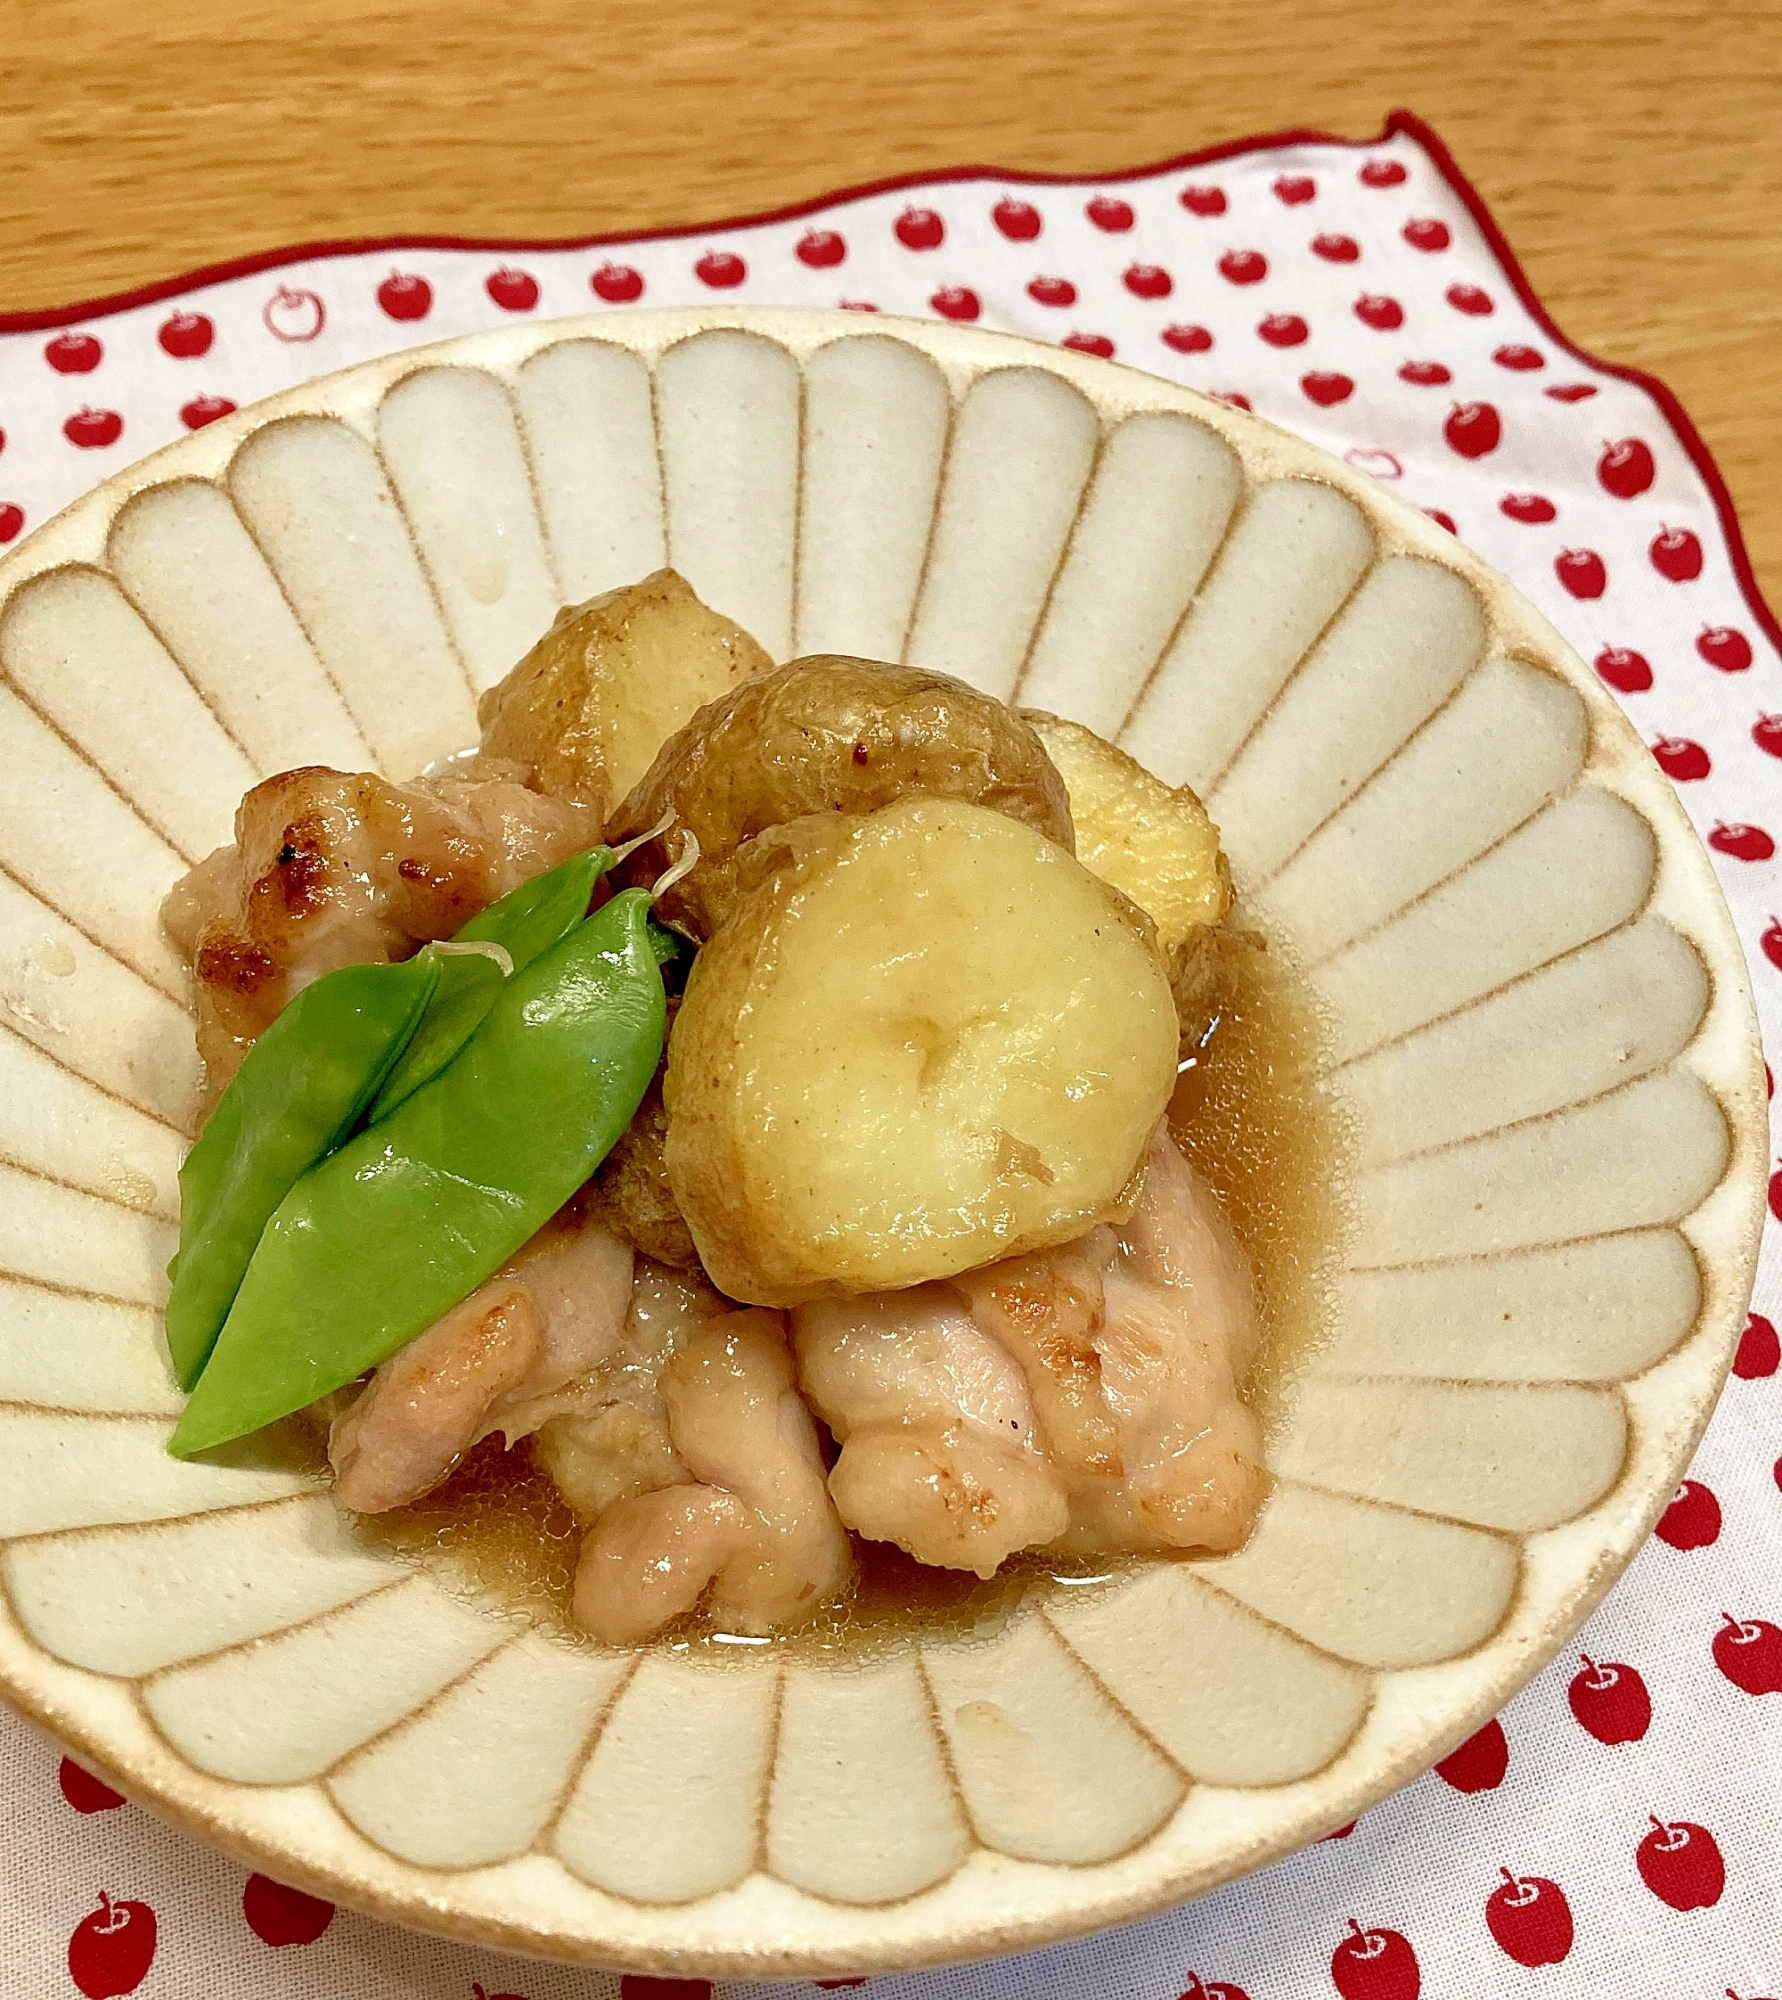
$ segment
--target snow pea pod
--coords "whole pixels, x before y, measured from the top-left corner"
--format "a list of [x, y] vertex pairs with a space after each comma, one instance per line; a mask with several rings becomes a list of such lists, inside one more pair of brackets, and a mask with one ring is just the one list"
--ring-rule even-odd
[[417, 958], [404, 963], [348, 966], [316, 979], [286, 1006], [249, 1051], [180, 1169], [181, 1234], [165, 1318], [170, 1353], [180, 1386], [189, 1390], [206, 1364], [266, 1224], [297, 1179], [338, 1144], [358, 1121], [422, 1019], [441, 977], [437, 961]]
[[[595, 884], [617, 858], [610, 848], [595, 847], [526, 882], [470, 920], [450, 942], [457, 944], [485, 944], [500, 947], [517, 972], [555, 944], [585, 917]], [[451, 1062], [495, 1002], [506, 974], [494, 957], [455, 953], [438, 955], [441, 981], [419, 1027], [378, 1091], [368, 1113], [369, 1122], [380, 1121]]]
[[453, 1062], [378, 1124], [367, 1127], [296, 1183], [266, 1227], [214, 1351], [168, 1447], [181, 1458], [228, 1442], [294, 1411], [381, 1363], [499, 1268], [581, 1185], [628, 1125], [657, 1067], [664, 1035], [666, 993], [649, 936], [647, 892], [623, 891], [511, 980]]

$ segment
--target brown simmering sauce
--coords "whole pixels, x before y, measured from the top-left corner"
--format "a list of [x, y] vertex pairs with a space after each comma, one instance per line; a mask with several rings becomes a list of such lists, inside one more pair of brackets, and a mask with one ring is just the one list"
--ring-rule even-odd
[[[1210, 1026], [1184, 1067], [1168, 1113], [1181, 1150], [1220, 1199], [1258, 1280], [1261, 1328], [1256, 1361], [1241, 1388], [1267, 1429], [1279, 1406], [1282, 1391], [1329, 1322], [1328, 1301], [1340, 1239], [1347, 1136], [1339, 1108], [1317, 1081], [1321, 1029], [1302, 982], [1278, 951], [1234, 953]], [[582, 1529], [524, 1442], [508, 1453], [496, 1435], [472, 1450], [448, 1482], [410, 1507], [359, 1522], [368, 1540], [424, 1563], [449, 1586], [521, 1614], [566, 1637], [578, 1637], [569, 1608]], [[992, 1579], [919, 1565], [894, 1546], [855, 1540], [860, 1572], [853, 1594], [810, 1627], [770, 1640], [742, 1640], [693, 1620], [652, 1642], [657, 1648], [720, 1657], [773, 1647], [851, 1655], [920, 1640], [993, 1633], [1027, 1600], [1090, 1584], [1134, 1564], [1169, 1559], [1153, 1555], [1062, 1562], [1033, 1553], [1017, 1557]]]

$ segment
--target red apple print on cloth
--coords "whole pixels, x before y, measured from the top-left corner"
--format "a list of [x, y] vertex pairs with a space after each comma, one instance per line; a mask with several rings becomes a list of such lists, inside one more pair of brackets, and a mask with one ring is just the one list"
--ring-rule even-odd
[[1364, 447], [1351, 447], [1342, 454], [1347, 463], [1377, 479], [1396, 480], [1403, 477], [1403, 463], [1392, 453], [1383, 449]]
[[[1381, 331], [1392, 331], [1403, 325], [1405, 315], [1401, 304], [1392, 296], [1381, 294], [1361, 294], [1354, 303], [1353, 310], [1356, 317], [1369, 327]], [[1443, 380], [1447, 379], [1445, 370]]]
[[59, 1788], [66, 1802], [81, 1815], [91, 1815], [119, 1808], [126, 1803], [124, 1797], [67, 1757], [61, 1759], [58, 1775]]
[[[1214, 344], [1214, 338], [1210, 330], [1201, 325], [1173, 324], [1163, 329], [1160, 337], [1167, 346], [1178, 353], [1198, 353], [1210, 350]], [[1778, 730], [1778, 754], [1782, 754], [1782, 729]]]
[[747, 275], [747, 265], [743, 258], [733, 252], [713, 250], [706, 253], [695, 264], [694, 271], [701, 283], [712, 289], [730, 289], [742, 284]]
[[1256, 328], [1258, 336], [1272, 347], [1283, 348], [1301, 344], [1308, 338], [1309, 329], [1305, 320], [1297, 315], [1277, 313], [1265, 317]]
[[1736, 627], [1705, 627], [1694, 642], [1698, 656], [1721, 672], [1741, 672], [1750, 668], [1754, 654], [1749, 640]]
[[1568, 1955], [1574, 1940], [1574, 1925], [1569, 1903], [1556, 1882], [1541, 1876], [1517, 1877], [1506, 1868], [1500, 1870], [1504, 1880], [1486, 1901], [1486, 1924], [1497, 1946], [1520, 1965], [1528, 1968], [1559, 1963]]
[[478, 1981], [471, 1981], [471, 2000], [525, 2000], [525, 1996], [510, 1992], [492, 1993], [488, 1991]]
[[1598, 392], [1595, 385], [1586, 383], [1552, 385], [1544, 389], [1543, 394], [1553, 400], [1563, 403], [1574, 403], [1594, 397]]
[[814, 1982], [820, 1990], [838, 1990], [860, 1986], [868, 1983], [865, 1975], [829, 1980], [818, 1980]]
[[1189, 212], [1199, 217], [1213, 217], [1224, 214], [1227, 208], [1227, 198], [1223, 190], [1215, 186], [1191, 185], [1183, 188], [1179, 197], [1180, 205]]
[[1740, 1620], [1722, 1612], [1723, 1624], [1713, 1640], [1712, 1653], [1716, 1665], [1726, 1678], [1749, 1695], [1758, 1696], [1782, 1692], [1782, 1628], [1767, 1620]]
[[24, 526], [26, 517], [23, 511], [15, 502], [0, 503], [0, 546], [17, 538]]
[[431, 309], [434, 294], [428, 281], [416, 274], [393, 271], [377, 288], [376, 296], [379, 306], [388, 317], [399, 322], [412, 322], [422, 320]]
[[1447, 288], [1444, 296], [1449, 305], [1463, 314], [1476, 317], [1492, 315], [1496, 306], [1490, 295], [1478, 286], [1468, 283], [1458, 283]]
[[1458, 526], [1453, 516], [1444, 510], [1432, 508], [1422, 510], [1433, 520], [1451, 534], [1458, 536]]
[[1544, 524], [1555, 519], [1558, 511], [1553, 502], [1542, 495], [1530, 493], [1513, 493], [1505, 495], [1499, 503], [1499, 511], [1508, 518], [1518, 522], [1530, 524]]
[[1707, 777], [1711, 769], [1711, 761], [1705, 747], [1690, 739], [1675, 737], [1660, 737], [1651, 746], [1654, 757], [1666, 775], [1675, 782], [1697, 781]]
[[1315, 181], [1309, 176], [1301, 175], [1283, 175], [1273, 182], [1273, 192], [1279, 201], [1288, 206], [1302, 205], [1313, 200], [1317, 193]]
[[1378, 189], [1401, 185], [1407, 179], [1407, 169], [1395, 160], [1375, 158], [1364, 162], [1358, 170], [1357, 179], [1365, 186]]
[[1328, 407], [1344, 401], [1354, 393], [1355, 385], [1350, 377], [1338, 371], [1318, 370], [1306, 373], [1299, 379], [1302, 392], [1314, 403], [1322, 407]]
[[1061, 345], [1072, 350], [1109, 359], [1114, 357], [1116, 350], [1115, 342], [1107, 336], [1090, 332], [1073, 332], [1064, 338]]
[[1630, 694], [1648, 691], [1653, 684], [1653, 674], [1649, 663], [1644, 656], [1635, 650], [1623, 647], [1609, 647], [1598, 653], [1594, 662], [1596, 669], [1605, 682], [1621, 693]]
[[1243, 1989], [1229, 1982], [1217, 1981], [1205, 1982], [1198, 1973], [1190, 1971], [1187, 1975], [1188, 1983], [1179, 2000], [1250, 2000]]
[[628, 1974], [621, 1980], [621, 2000], [712, 2000], [712, 1984], [707, 1980], [671, 1978]]
[[1595, 599], [1602, 596], [1607, 586], [1607, 570], [1603, 559], [1596, 551], [1580, 548], [1567, 548], [1554, 561], [1555, 574], [1561, 584], [1574, 598]]
[[929, 250], [939, 247], [945, 237], [945, 227], [941, 216], [931, 209], [912, 206], [902, 212], [893, 227], [898, 241], [911, 250]]
[[1762, 862], [1771, 859], [1776, 851], [1774, 838], [1764, 828], [1744, 822], [1717, 822], [1708, 835], [1708, 844], [1717, 851], [1746, 862]]
[[242, 1895], [242, 1910], [250, 1929], [269, 1946], [277, 1947], [309, 1945], [321, 1937], [336, 1914], [334, 1904], [280, 1884], [257, 1872], [249, 1877]]
[[1322, 1838], [1327, 1841], [1334, 1841], [1348, 1839], [1353, 1833], [1360, 1822], [1352, 1821], [1334, 1829]]
[[1655, 1896], [1678, 1911], [1710, 1907], [1719, 1901], [1725, 1885], [1724, 1861], [1713, 1835], [1704, 1827], [1688, 1821], [1665, 1822], [1651, 1815], [1651, 1829], [1638, 1846], [1635, 1863], [1642, 1879]]
[[1500, 346], [1493, 351], [1492, 358], [1495, 364], [1513, 372], [1532, 372], [1545, 368], [1545, 358], [1538, 350], [1525, 344], [1513, 343]]
[[[1719, 1537], [1722, 1521], [1721, 1510], [1716, 1496], [1706, 1485], [1686, 1478], [1654, 1528], [1655, 1535], [1675, 1550], [1687, 1551], [1711, 1545]], [[1706, 776], [1706, 758], [1704, 753], [1702, 775]], [[1666, 765], [1667, 775], [1676, 775]]]
[[1469, 1794], [1497, 1788], [1508, 1770], [1509, 1757], [1508, 1744], [1500, 1722], [1495, 1718], [1435, 1765], [1436, 1772], [1452, 1789]]
[[1451, 236], [1446, 224], [1435, 218], [1417, 218], [1406, 223], [1401, 233], [1404, 240], [1414, 248], [1426, 252], [1438, 252], [1450, 247]]
[[161, 323], [157, 331], [157, 342], [167, 354], [176, 358], [199, 358], [209, 351], [215, 339], [214, 322], [204, 314], [181, 310], [174, 313]]
[[1129, 203], [1116, 197], [1097, 195], [1086, 204], [1085, 211], [1088, 220], [1099, 230], [1109, 233], [1124, 233], [1133, 227], [1135, 219], [1134, 211]]
[[135, 1990], [145, 1979], [154, 1960], [157, 1938], [156, 1916], [148, 1904], [135, 1900], [114, 1901], [108, 1893], [100, 1892], [99, 1908], [83, 1919], [70, 1938], [66, 1955], [70, 1977], [86, 2000], [114, 2000]]
[[1351, 263], [1358, 261], [1361, 254], [1360, 246], [1354, 238], [1344, 234], [1331, 232], [1320, 234], [1312, 239], [1310, 247], [1315, 255], [1328, 262]]
[[1476, 459], [1496, 449], [1501, 441], [1502, 429], [1500, 416], [1494, 405], [1480, 400], [1455, 404], [1444, 423], [1443, 435], [1451, 449], [1465, 458]]
[[326, 322], [326, 310], [323, 300], [313, 290], [292, 288], [281, 285], [266, 302], [262, 310], [262, 322], [273, 336], [283, 342], [302, 343], [314, 340], [321, 332]]
[[540, 295], [539, 283], [530, 273], [503, 265], [485, 279], [485, 289], [492, 302], [503, 310], [513, 312], [531, 311], [537, 306]]
[[635, 268], [609, 262], [601, 265], [590, 276], [590, 286], [595, 295], [605, 303], [618, 304], [633, 302], [642, 296], [645, 286], [643, 277]]
[[1617, 498], [1632, 499], [1648, 490], [1654, 482], [1656, 470], [1654, 457], [1649, 447], [1640, 439], [1630, 437], [1605, 444], [1596, 469], [1599, 483], [1606, 492]]
[[1733, 1375], [1745, 1380], [1766, 1378], [1775, 1375], [1782, 1364], [1782, 1342], [1772, 1321], [1754, 1310], [1749, 1316], [1733, 1366]]
[[1622, 1662], [1596, 1662], [1587, 1655], [1579, 1655], [1584, 1665], [1568, 1686], [1568, 1703], [1577, 1722], [1597, 1741], [1608, 1746], [1643, 1739], [1651, 1720], [1651, 1701], [1644, 1680], [1634, 1668]]
[[[1250, 398], [1236, 390], [1214, 390], [1210, 392], [1218, 399], [1233, 407], [1250, 412], [1253, 408]], [[1782, 927], [1777, 934], [1782, 938]]]
[[207, 394], [192, 399], [182, 406], [179, 413], [182, 421], [188, 430], [196, 430], [234, 412], [237, 406], [231, 399]]
[[[1782, 970], [1782, 921], [1772, 919], [1761, 940], [1765, 955]], [[1768, 1187], [1768, 1201], [1772, 1213], [1778, 1222], [1782, 1222], [1782, 1161], [1778, 1161], [1777, 1170], [1771, 1175]], [[1782, 1485], [1782, 1476], [1777, 1482]]]
[[1782, 758], [1782, 714], [1761, 714], [1751, 730], [1752, 739], [1761, 750], [1774, 757]]
[[1005, 238], [1014, 241], [1032, 241], [1040, 235], [1043, 225], [1043, 219], [1040, 210], [1028, 202], [1012, 197], [1005, 197], [992, 209], [992, 218], [996, 227]]
[[1404, 363], [1397, 372], [1400, 379], [1414, 386], [1440, 386], [1448, 383], [1452, 380], [1451, 372], [1444, 364], [1431, 360], [1415, 360]]
[[1420, 1970], [1414, 1950], [1403, 1933], [1388, 1929], [1363, 1929], [1353, 1917], [1347, 1920], [1351, 1934], [1338, 1944], [1331, 1959], [1331, 1975], [1342, 2000], [1417, 2000], [1421, 1990]]
[[1037, 303], [1048, 307], [1065, 308], [1075, 304], [1078, 296], [1076, 286], [1065, 277], [1041, 275], [1031, 280], [1026, 288], [1028, 295]]
[[1219, 259], [1218, 271], [1230, 284], [1245, 285], [1260, 282], [1268, 273], [1268, 261], [1259, 250], [1248, 249], [1229, 251]]
[[1173, 279], [1168, 271], [1154, 264], [1134, 263], [1123, 272], [1123, 283], [1129, 292], [1140, 299], [1157, 299], [1169, 296], [1173, 289]]
[[829, 268], [841, 264], [847, 255], [845, 239], [833, 229], [807, 231], [795, 246], [795, 254], [802, 263], [813, 268]]
[[1661, 575], [1674, 582], [1690, 581], [1699, 576], [1703, 566], [1702, 544], [1692, 530], [1664, 527], [1649, 545], [1649, 556], [1653, 566]]
[[103, 357], [103, 345], [94, 335], [83, 333], [62, 333], [48, 342], [44, 350], [44, 358], [53, 370], [61, 374], [84, 374], [95, 370]]
[[84, 449], [101, 448], [114, 444], [122, 434], [124, 426], [121, 415], [115, 412], [84, 407], [66, 420], [61, 429], [70, 443]]
[[931, 296], [929, 303], [932, 309], [942, 316], [959, 321], [974, 321], [980, 316], [981, 303], [974, 291], [964, 287], [945, 287]]

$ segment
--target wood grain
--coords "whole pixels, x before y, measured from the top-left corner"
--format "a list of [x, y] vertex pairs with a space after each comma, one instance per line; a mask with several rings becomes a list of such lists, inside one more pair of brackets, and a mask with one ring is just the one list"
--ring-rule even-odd
[[1278, 0], [790, 0], [532, 0], [497, 8], [477, 0], [191, 0], [167, 9], [99, 0], [1, 0], [0, 308], [52, 307], [300, 239], [391, 234], [578, 235], [726, 218], [890, 174], [968, 163], [1091, 174], [1290, 124], [1365, 137], [1401, 102], [1433, 122], [1484, 194], [1562, 329], [1589, 350], [1660, 374], [1692, 412], [1734, 489], [1761, 581], [1782, 585], [1782, 242], [1782, 13], [1772, 0], [1326, 0], [1316, 9]]

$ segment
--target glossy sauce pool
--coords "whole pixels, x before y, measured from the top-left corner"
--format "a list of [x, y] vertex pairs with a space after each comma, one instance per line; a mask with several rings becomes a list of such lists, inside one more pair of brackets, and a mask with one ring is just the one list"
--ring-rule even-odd
[[[1186, 1157], [1218, 1196], [1257, 1276], [1261, 1328], [1256, 1359], [1241, 1389], [1267, 1429], [1300, 1363], [1321, 1337], [1340, 1238], [1346, 1136], [1339, 1108], [1318, 1081], [1321, 1029], [1299, 979], [1277, 951], [1233, 952], [1211, 1024], [1183, 1070], [1170, 1107], [1171, 1126]], [[581, 1528], [524, 1443], [508, 1453], [496, 1436], [475, 1449], [448, 1482], [415, 1506], [359, 1524], [369, 1540], [424, 1563], [452, 1587], [522, 1614], [565, 1636], [576, 1636], [569, 1609]], [[812, 1627], [774, 1640], [742, 1640], [695, 1620], [654, 1642], [659, 1648], [717, 1656], [769, 1646], [850, 1656], [918, 1640], [992, 1633], [1029, 1599], [1095, 1583], [1132, 1564], [1168, 1560], [1154, 1555], [1062, 1562], [1035, 1556], [1017, 1557], [992, 1580], [921, 1566], [892, 1546], [855, 1541], [860, 1573], [853, 1595]]]

